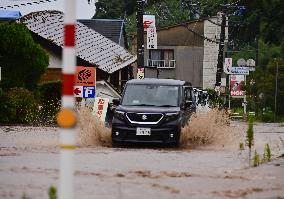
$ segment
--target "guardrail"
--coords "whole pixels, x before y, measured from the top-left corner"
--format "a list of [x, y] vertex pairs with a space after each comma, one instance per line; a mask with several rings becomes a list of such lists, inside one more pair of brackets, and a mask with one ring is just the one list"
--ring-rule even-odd
[[243, 119], [243, 115], [242, 115], [238, 113], [231, 113], [230, 116], [231, 119]]

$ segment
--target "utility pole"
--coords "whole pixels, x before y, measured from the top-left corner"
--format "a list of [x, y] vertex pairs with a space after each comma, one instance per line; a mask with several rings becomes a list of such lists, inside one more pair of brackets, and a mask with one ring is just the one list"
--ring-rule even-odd
[[221, 31], [220, 36], [219, 47], [218, 60], [217, 67], [216, 78], [216, 82], [215, 86], [218, 87], [222, 86], [221, 85], [221, 78], [223, 71], [224, 56], [225, 44], [225, 38], [226, 24], [227, 26], [226, 19], [226, 12], [227, 0], [225, 0], [223, 5], [222, 6], [222, 11], [221, 15], [222, 19], [221, 26]]
[[137, 0], [137, 11], [136, 15], [137, 25], [137, 68], [144, 68], [144, 31], [143, 22], [144, 6], [145, 0]]

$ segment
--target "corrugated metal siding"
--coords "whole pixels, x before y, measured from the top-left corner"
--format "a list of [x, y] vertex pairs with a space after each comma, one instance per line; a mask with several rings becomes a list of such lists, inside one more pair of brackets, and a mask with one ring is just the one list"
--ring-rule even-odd
[[[136, 61], [136, 57], [114, 42], [106, 38], [100, 34], [84, 25], [78, 22], [77, 21], [76, 34], [76, 43], [77, 47], [76, 52], [78, 57], [86, 61], [91, 64], [96, 66], [100, 69], [108, 73], [112, 73], [129, 65]], [[33, 12], [23, 17], [18, 21], [23, 23], [27, 26], [29, 30], [40, 36], [61, 47], [63, 46], [63, 13], [58, 11], [43, 11], [39, 12]]]

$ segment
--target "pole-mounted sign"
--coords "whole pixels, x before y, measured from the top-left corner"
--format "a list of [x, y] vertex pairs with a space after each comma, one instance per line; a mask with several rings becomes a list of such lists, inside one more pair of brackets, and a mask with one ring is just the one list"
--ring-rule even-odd
[[96, 69], [95, 67], [91, 67], [77, 66], [76, 69], [75, 83], [74, 90], [74, 95], [75, 97], [88, 98], [95, 98], [96, 92]]
[[144, 31], [147, 31], [148, 28], [152, 28], [156, 27], [155, 22], [155, 15], [143, 15], [143, 23]]

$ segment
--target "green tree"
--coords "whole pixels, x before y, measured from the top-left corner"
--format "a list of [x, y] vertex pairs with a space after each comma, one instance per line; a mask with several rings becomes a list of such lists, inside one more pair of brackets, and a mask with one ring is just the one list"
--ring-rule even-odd
[[100, 0], [95, 3], [96, 9], [96, 13], [94, 17], [95, 18], [114, 19], [118, 19], [118, 18], [122, 19], [126, 16], [124, 15], [128, 16], [134, 13], [136, 8], [136, 0]]
[[48, 58], [48, 54], [42, 49], [40, 45], [36, 44], [33, 39], [27, 28], [23, 24], [11, 23], [0, 23], [0, 65], [2, 68], [2, 79], [0, 85], [5, 90], [9, 88], [16, 87], [22, 87], [27, 89], [32, 90], [36, 87], [39, 81], [41, 76], [46, 70], [49, 62]]
[[246, 24], [242, 29], [240, 36], [242, 37], [244, 41], [248, 42], [252, 42], [258, 36], [263, 39], [265, 43], [273, 43], [277, 45], [283, 44], [284, 38], [283, 39], [284, 29], [283, 19], [284, 17], [284, 0], [254, 0], [246, 1], [248, 0], [243, 0], [239, 3], [246, 7], [246, 13], [244, 16], [244, 23]]

